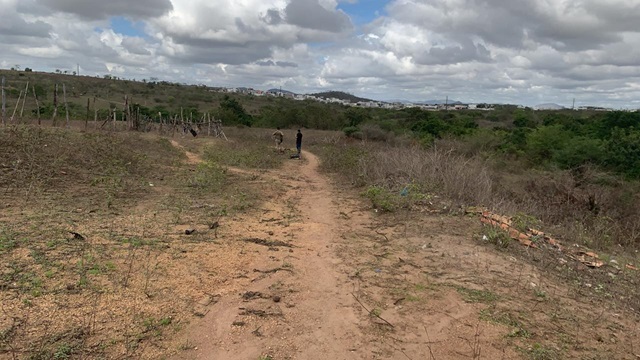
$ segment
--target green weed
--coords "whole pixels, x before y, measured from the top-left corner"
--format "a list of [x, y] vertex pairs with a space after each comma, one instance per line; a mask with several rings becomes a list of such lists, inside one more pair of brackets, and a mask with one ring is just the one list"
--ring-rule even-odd
[[0, 228], [0, 254], [10, 251], [18, 247], [19, 243], [16, 237], [16, 234], [9, 229], [4, 227]]
[[470, 303], [482, 303], [489, 304], [495, 302], [499, 298], [497, 294], [487, 290], [480, 290], [470, 289], [460, 286], [455, 286], [456, 290], [462, 295], [464, 301]]
[[188, 179], [188, 186], [203, 189], [214, 192], [220, 191], [225, 183], [226, 175], [226, 169], [225, 169], [213, 161], [208, 161], [198, 165], [194, 175]]
[[512, 241], [507, 232], [499, 228], [492, 226], [484, 226], [482, 233], [482, 239], [485, 241], [495, 245], [497, 248], [502, 249], [509, 247]]
[[388, 190], [382, 187], [378, 186], [370, 186], [361, 194], [369, 199], [372, 203], [373, 207], [380, 210], [390, 212], [394, 211], [398, 207], [397, 200]]

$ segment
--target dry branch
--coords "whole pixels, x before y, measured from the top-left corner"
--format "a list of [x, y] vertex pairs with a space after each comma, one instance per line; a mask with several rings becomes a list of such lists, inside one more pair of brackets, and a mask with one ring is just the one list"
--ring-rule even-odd
[[264, 239], [256, 238], [244, 238], [243, 241], [265, 246], [270, 247], [279, 247], [277, 246], [286, 247], [292, 247], [294, 246], [290, 244], [285, 242], [276, 240], [272, 241]]
[[394, 325], [377, 314], [372, 310], [369, 310], [352, 292], [352, 295], [355, 299], [369, 314], [374, 316], [386, 323], [388, 325], [392, 327], [394, 327]]

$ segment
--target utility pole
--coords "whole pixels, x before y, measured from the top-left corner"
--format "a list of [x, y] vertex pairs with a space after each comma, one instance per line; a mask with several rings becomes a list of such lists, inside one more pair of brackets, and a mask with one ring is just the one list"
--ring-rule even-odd
[[80, 76], [79, 65], [79, 63], [77, 63], [77, 73], [76, 71], [77, 76]]

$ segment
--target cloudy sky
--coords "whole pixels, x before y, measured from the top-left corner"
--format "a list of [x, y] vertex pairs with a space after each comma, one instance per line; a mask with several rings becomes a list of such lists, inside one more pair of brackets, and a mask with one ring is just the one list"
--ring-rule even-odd
[[74, 71], [79, 63], [81, 74], [102, 76], [108, 74], [131, 79], [155, 79], [215, 86], [245, 86], [263, 89], [277, 87], [301, 93], [341, 89], [359, 96], [383, 100], [399, 99], [420, 100], [449, 98], [469, 102], [493, 102], [532, 105], [551, 102], [571, 107], [574, 97], [577, 105], [597, 105], [618, 108], [640, 108], [640, 0], [0, 0], [0, 68], [30, 67], [37, 71]]

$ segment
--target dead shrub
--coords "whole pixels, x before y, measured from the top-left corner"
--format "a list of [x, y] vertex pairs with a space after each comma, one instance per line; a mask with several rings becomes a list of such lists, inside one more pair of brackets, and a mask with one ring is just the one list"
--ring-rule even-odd
[[324, 146], [322, 153], [322, 166], [325, 171], [339, 174], [356, 186], [375, 186], [378, 191], [381, 187], [394, 195], [411, 185], [412, 191], [440, 194], [460, 206], [485, 206], [496, 212], [508, 215], [526, 214], [542, 222], [542, 226], [552, 231], [556, 236], [595, 248], [608, 249], [615, 245], [639, 246], [640, 240], [640, 184], [626, 181], [588, 167], [571, 171], [550, 171], [528, 170], [521, 168], [500, 168], [480, 154], [471, 155], [456, 150], [457, 141], [439, 141], [433, 146], [426, 149], [416, 146], [392, 146], [385, 144], [366, 142]]

